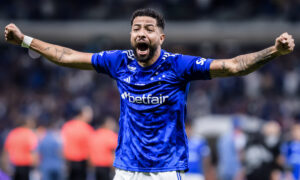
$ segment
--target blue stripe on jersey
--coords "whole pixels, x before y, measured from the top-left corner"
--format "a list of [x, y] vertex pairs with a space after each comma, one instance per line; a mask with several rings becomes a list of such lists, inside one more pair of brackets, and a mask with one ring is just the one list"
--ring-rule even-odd
[[159, 59], [152, 65], [145, 68], [141, 67], [134, 58], [133, 50], [125, 51], [115, 50], [117, 51], [105, 51], [92, 55], [92, 63], [97, 72], [107, 74], [116, 80], [120, 94], [120, 105], [121, 107], [119, 123], [120, 128], [119, 133], [118, 144], [114, 166], [121, 169], [130, 171], [153, 172], [158, 172], [188, 169], [188, 155], [187, 140], [185, 132], [184, 122], [186, 115], [186, 102], [189, 83], [192, 80], [203, 79], [201, 80], [210, 79], [209, 67], [212, 60], [199, 57], [174, 54], [162, 50]]

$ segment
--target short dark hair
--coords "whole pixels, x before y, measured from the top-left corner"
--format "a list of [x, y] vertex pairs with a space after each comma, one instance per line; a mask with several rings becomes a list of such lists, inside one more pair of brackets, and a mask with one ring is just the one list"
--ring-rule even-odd
[[158, 27], [162, 28], [163, 31], [165, 26], [165, 21], [163, 15], [157, 11], [153, 9], [149, 8], [144, 8], [146, 9], [139, 9], [134, 12], [133, 13], [131, 19], [131, 26], [132, 26], [134, 19], [139, 16], [148, 16], [153, 18], [156, 19], [157, 25]]

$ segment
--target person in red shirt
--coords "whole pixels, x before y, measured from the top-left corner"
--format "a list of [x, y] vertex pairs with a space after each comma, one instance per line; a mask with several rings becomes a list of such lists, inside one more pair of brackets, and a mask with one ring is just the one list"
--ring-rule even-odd
[[63, 152], [64, 156], [67, 161], [68, 165], [68, 179], [73, 180], [85, 180], [87, 176], [87, 162], [89, 155], [89, 139], [93, 132], [93, 128], [88, 124], [93, 118], [93, 112], [91, 106], [86, 106], [81, 109], [79, 114], [71, 120], [65, 123], [62, 128], [63, 148]]
[[14, 129], [10, 131], [5, 141], [4, 150], [5, 150], [5, 154], [7, 154], [10, 161], [15, 167], [15, 170], [13, 175], [13, 179], [16, 180], [29, 180], [29, 175], [32, 168], [36, 163], [37, 161], [36, 149], [38, 141], [36, 134], [32, 131], [32, 127], [33, 129], [35, 125], [33, 118], [28, 117], [25, 121], [21, 122], [22, 124], [21, 126]]
[[111, 180], [112, 178], [112, 168], [114, 157], [114, 152], [117, 146], [118, 136], [114, 131], [116, 130], [116, 121], [114, 118], [110, 117], [106, 117], [104, 120], [103, 124], [94, 132], [91, 139], [90, 140], [90, 159], [91, 163], [95, 168], [96, 176], [96, 180]]

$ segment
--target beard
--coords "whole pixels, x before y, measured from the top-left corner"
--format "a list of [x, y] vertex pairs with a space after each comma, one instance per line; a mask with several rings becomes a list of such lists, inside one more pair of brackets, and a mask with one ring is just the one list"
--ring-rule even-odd
[[[155, 53], [157, 49], [157, 46], [155, 46], [147, 45], [147, 47], [149, 51], [149, 53], [148, 54], [143, 56], [144, 55], [139, 55], [137, 52], [138, 47], [139, 49], [139, 44], [137, 44], [134, 48], [133, 46], [133, 51], [135, 56], [137, 60], [138, 61], [144, 63], [148, 62], [149, 61], [153, 58]], [[146, 44], [142, 43], [140, 43], [144, 45]]]

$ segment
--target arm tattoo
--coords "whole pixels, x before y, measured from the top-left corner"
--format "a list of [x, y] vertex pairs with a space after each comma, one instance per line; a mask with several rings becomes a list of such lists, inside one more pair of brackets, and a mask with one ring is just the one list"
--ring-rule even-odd
[[280, 56], [275, 52], [273, 47], [271, 47], [261, 51], [244, 55], [237, 56], [237, 57], [233, 59], [236, 61], [237, 65], [236, 70], [237, 74], [235, 75], [245, 75], [257, 69], [267, 63], [271, 60], [278, 56]]
[[43, 50], [46, 51], [50, 50], [51, 47], [48, 47]]
[[59, 50], [56, 48], [55, 49], [55, 56], [56, 58]]
[[[226, 66], [226, 60], [220, 60], [220, 63], [216, 63], [219, 64], [215, 70], [211, 70], [210, 73], [211, 77], [224, 77], [232, 75], [230, 72], [230, 70], [228, 64]], [[218, 59], [216, 62], [219, 61]]]
[[[65, 54], [66, 55], [71, 55], [72, 54], [72, 50], [68, 48], [64, 48], [61, 50], [57, 48], [55, 48], [56, 51], [55, 56], [59, 62], [62, 61], [62, 60]], [[62, 54], [59, 54], [60, 53]]]
[[224, 73], [226, 69], [225, 65], [225, 62], [223, 60], [222, 65], [222, 70]]

